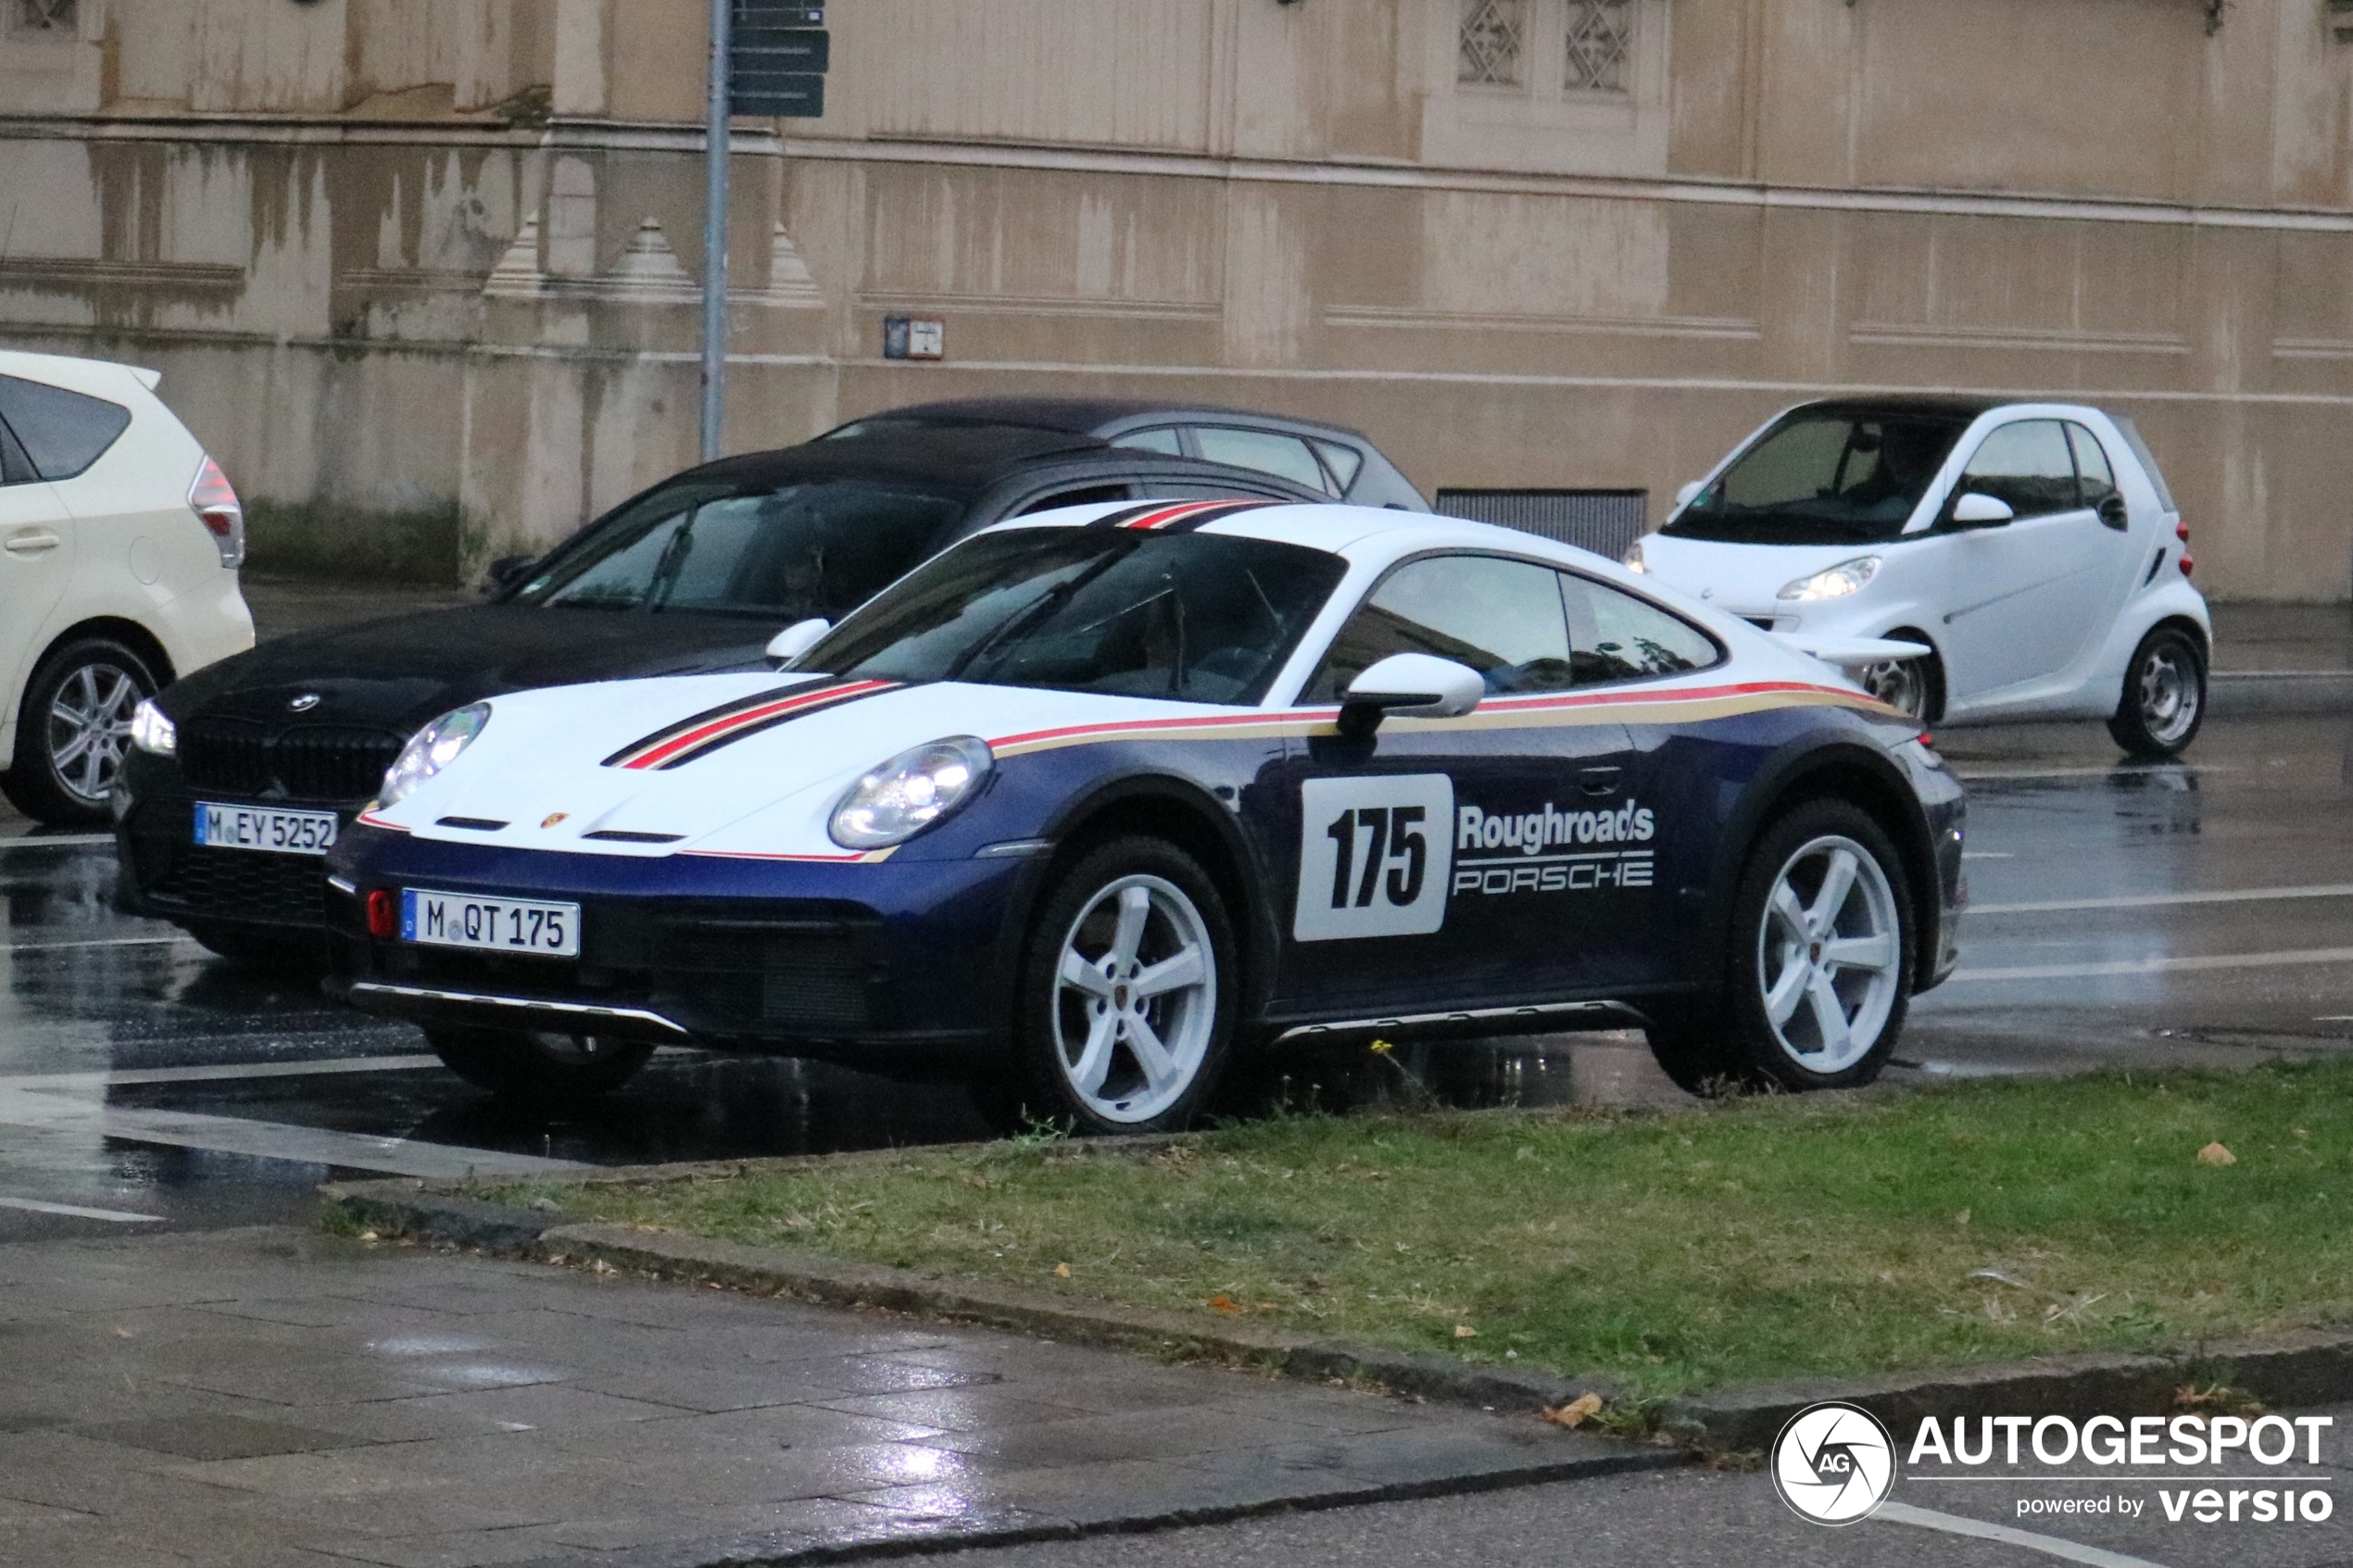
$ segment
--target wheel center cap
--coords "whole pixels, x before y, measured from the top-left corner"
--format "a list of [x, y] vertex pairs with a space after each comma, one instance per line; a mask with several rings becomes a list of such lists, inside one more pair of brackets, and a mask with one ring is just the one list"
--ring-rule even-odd
[[1809, 946], [1809, 962], [1818, 963], [1821, 958], [1823, 950], [1823, 943], [1816, 941]]
[[1126, 985], [1114, 985], [1113, 996], [1114, 1004], [1116, 1009], [1124, 1011], [1129, 1008], [1130, 998], [1129, 989]]

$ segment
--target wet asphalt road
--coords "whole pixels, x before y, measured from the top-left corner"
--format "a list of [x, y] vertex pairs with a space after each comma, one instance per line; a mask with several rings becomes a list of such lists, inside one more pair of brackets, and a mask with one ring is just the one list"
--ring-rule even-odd
[[[985, 1125], [961, 1088], [900, 1085], [820, 1065], [664, 1052], [631, 1086], [579, 1118], [552, 1123], [508, 1112], [438, 1067], [410, 1027], [377, 1022], [213, 959], [166, 924], [123, 918], [109, 908], [113, 851], [102, 838], [42, 843], [21, 818], [0, 821], [0, 1241], [253, 1223], [307, 1212], [315, 1184], [340, 1171], [437, 1175], [571, 1161], [598, 1164], [782, 1154], [983, 1136]], [[1969, 871], [1974, 899], [1957, 979], [1917, 1003], [1894, 1077], [2070, 1070], [2103, 1063], [2238, 1062], [2353, 1047], [2353, 719], [2318, 717], [2212, 722], [2183, 766], [2121, 768], [2097, 725], [1952, 732], [1942, 744], [1972, 789]], [[1472, 1105], [1676, 1098], [1634, 1036], [1612, 1035], [1399, 1051], [1401, 1061], [1302, 1060], [1277, 1089], [1329, 1107], [1381, 1096]]]

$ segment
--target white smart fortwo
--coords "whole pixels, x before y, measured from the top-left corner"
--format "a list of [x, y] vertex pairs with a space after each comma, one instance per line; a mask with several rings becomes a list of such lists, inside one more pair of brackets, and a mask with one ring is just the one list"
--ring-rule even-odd
[[1870, 666], [1865, 682], [1879, 697], [1925, 721], [2064, 716], [2105, 718], [2118, 745], [2135, 757], [2171, 758], [2190, 745], [2204, 713], [2211, 626], [2204, 598], [2192, 584], [2187, 527], [2132, 420], [2088, 406], [1907, 396], [1815, 402], [1786, 410], [1740, 446], [1705, 480], [1686, 487], [1668, 523], [1634, 547], [1627, 565], [1793, 640], [1869, 636], [1926, 645], [1929, 657]]

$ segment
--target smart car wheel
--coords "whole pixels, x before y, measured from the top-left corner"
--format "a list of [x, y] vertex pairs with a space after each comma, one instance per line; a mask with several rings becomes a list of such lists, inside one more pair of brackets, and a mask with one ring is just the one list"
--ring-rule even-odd
[[1795, 1091], [1861, 1086], [1877, 1078], [1899, 1036], [1912, 984], [1911, 909], [1902, 864], [1884, 833], [1868, 814], [1843, 800], [1820, 800], [1799, 807], [1773, 824], [1755, 846], [1736, 895], [1723, 987], [1712, 1004], [1661, 1017], [1651, 1037], [1661, 1065], [1681, 1085], [1697, 1093], [1767, 1087]]
[[[1944, 697], [1942, 670], [1933, 652], [1912, 659], [1883, 660], [1866, 665], [1859, 672], [1858, 682], [1871, 696], [1924, 724], [1936, 721], [1942, 715]], [[1889, 639], [1900, 642], [1920, 640], [1901, 633], [1892, 633]]]
[[1022, 977], [1018, 1044], [1022, 1085], [1030, 1114], [1095, 1134], [1175, 1130], [1190, 1123], [1213, 1092], [1231, 1039], [1235, 967], [1230, 922], [1214, 884], [1192, 857], [1162, 840], [1126, 837], [1091, 851], [1059, 882], [1039, 910]]
[[139, 703], [155, 693], [158, 684], [144, 659], [118, 641], [94, 637], [77, 640], [53, 652], [37, 668], [23, 696], [14, 762], [0, 783], [10, 799], [31, 817], [56, 826], [103, 828], [109, 821], [107, 798], [128, 746], [132, 718]]
[[547, 1032], [444, 1027], [426, 1030], [428, 1044], [449, 1069], [476, 1086], [529, 1108], [562, 1109], [618, 1088], [644, 1066], [654, 1049], [649, 1044], [591, 1035], [565, 1035]]
[[2206, 660], [2195, 639], [2175, 627], [2159, 627], [2144, 637], [2129, 663], [2118, 710], [2108, 723], [2112, 737], [2121, 749], [2136, 759], [2170, 759], [2186, 749], [2201, 726], [2207, 688]]

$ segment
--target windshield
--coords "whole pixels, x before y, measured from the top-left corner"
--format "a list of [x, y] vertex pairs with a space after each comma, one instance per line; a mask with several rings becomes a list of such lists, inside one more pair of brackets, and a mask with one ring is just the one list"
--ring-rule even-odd
[[788, 622], [813, 617], [839, 619], [923, 558], [964, 509], [956, 500], [896, 483], [852, 479], [821, 480], [747, 492], [739, 483], [691, 479], [658, 488], [592, 524], [549, 557], [507, 603], [611, 611], [713, 611]]
[[1322, 551], [1260, 540], [1204, 533], [1173, 535], [1078, 528], [1037, 528], [982, 534], [937, 558], [897, 583], [796, 661], [796, 667], [849, 678], [965, 682], [1229, 704], [1255, 703], [1347, 570], [1344, 559]]
[[1879, 542], [1896, 538], [1970, 420], [1958, 414], [1890, 413], [1815, 408], [1794, 411], [1770, 430], [1691, 502], [1662, 532], [1672, 536], [1727, 542], [1798, 545]]

